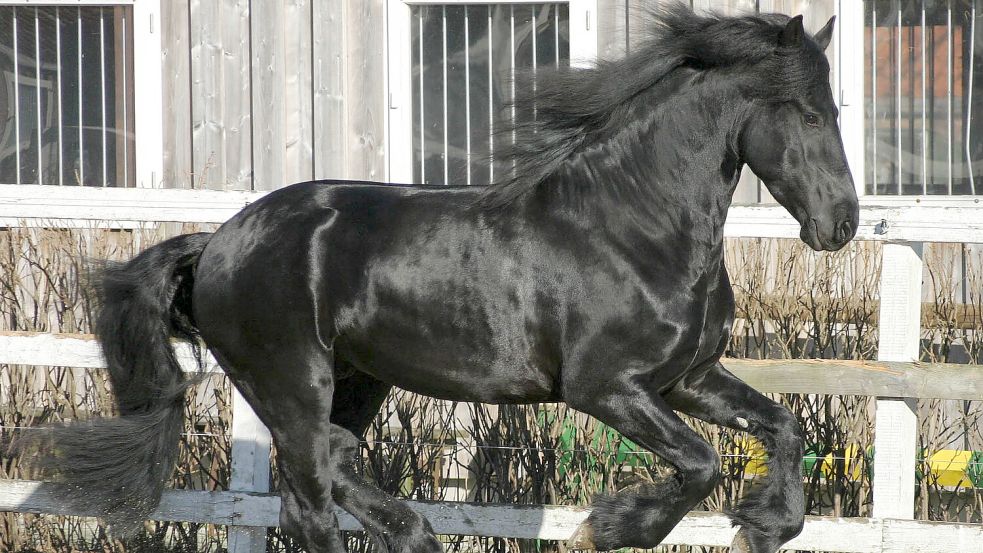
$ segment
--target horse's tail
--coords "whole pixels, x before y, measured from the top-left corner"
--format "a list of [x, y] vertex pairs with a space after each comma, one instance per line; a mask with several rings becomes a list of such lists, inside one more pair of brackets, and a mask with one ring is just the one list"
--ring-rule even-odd
[[51, 430], [46, 465], [60, 475], [65, 483], [65, 498], [71, 504], [103, 517], [117, 535], [125, 535], [137, 529], [159, 503], [165, 482], [174, 470], [183, 423], [185, 391], [196, 381], [185, 377], [171, 343], [172, 336], [196, 342], [197, 331], [191, 309], [191, 294], [197, 262], [211, 235], [201, 233], [178, 236], [146, 250], [127, 263], [108, 263], [93, 279], [100, 297], [100, 307], [94, 326], [106, 360], [120, 416], [57, 427]]

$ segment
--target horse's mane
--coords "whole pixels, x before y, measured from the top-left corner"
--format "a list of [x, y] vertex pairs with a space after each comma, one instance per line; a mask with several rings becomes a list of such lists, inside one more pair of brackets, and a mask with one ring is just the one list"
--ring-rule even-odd
[[[698, 15], [682, 4], [671, 4], [648, 12], [650, 36], [622, 59], [602, 61], [589, 68], [566, 67], [534, 75], [536, 86], [516, 87], [527, 90], [513, 101], [517, 111], [537, 116], [515, 121], [502, 130], [504, 147], [496, 153], [494, 163], [502, 168], [503, 177], [486, 189], [480, 205], [490, 208], [500, 207], [533, 190], [578, 158], [579, 154], [608, 140], [637, 123], [639, 110], [633, 108], [640, 96], [678, 68], [686, 67], [701, 71], [755, 66], [754, 89], [745, 91], [748, 95], [781, 99], [800, 97], [814, 83], [822, 56], [822, 50], [807, 36], [804, 48], [784, 48], [779, 45], [780, 35], [791, 18], [781, 13], [727, 17], [716, 14]], [[653, 102], [652, 96], [648, 94], [644, 101]]]

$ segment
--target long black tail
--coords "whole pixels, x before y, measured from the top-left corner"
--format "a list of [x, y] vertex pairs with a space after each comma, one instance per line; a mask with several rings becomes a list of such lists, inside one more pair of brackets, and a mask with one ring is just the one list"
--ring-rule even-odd
[[126, 535], [138, 528], [159, 503], [164, 484], [174, 469], [183, 422], [185, 390], [194, 383], [184, 376], [171, 343], [171, 338], [195, 339], [197, 333], [191, 311], [191, 291], [197, 261], [211, 235], [200, 233], [175, 237], [148, 249], [128, 262], [108, 264], [95, 278], [101, 302], [94, 328], [106, 358], [120, 416], [51, 428], [45, 461], [46, 466], [60, 475], [65, 484], [65, 501], [90, 513], [94, 508], [109, 524], [115, 535]]

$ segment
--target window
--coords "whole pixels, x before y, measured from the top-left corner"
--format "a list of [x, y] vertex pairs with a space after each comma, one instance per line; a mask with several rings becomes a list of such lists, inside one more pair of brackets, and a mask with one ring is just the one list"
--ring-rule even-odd
[[865, 193], [873, 195], [952, 195], [983, 194], [983, 36], [975, 24], [983, 14], [983, 0], [865, 0], [864, 12], [865, 70]]
[[418, 3], [390, 0], [389, 18], [390, 102], [390, 180], [427, 184], [487, 184], [495, 178], [496, 168], [489, 162], [497, 147], [510, 139], [501, 133], [502, 124], [514, 117], [532, 117], [508, 107], [516, 92], [513, 77], [519, 72], [532, 72], [594, 57], [596, 44], [590, 19], [594, 2], [500, 3]]
[[[104, 5], [76, 2], [42, 6], [26, 2], [6, 3], [0, 7], [0, 184], [34, 184], [115, 187], [133, 187], [151, 179], [137, 172], [140, 159], [160, 158], [159, 137], [143, 142], [149, 151], [137, 153], [137, 128], [145, 127], [148, 120], [160, 133], [159, 78], [153, 79], [154, 68], [159, 75], [159, 48], [135, 63], [135, 39], [146, 43], [145, 36], [134, 37], [134, 18], [152, 13], [144, 1], [139, 8], [134, 2], [108, 2]], [[147, 74], [148, 101], [140, 102], [145, 114], [139, 114], [135, 102], [139, 73]], [[141, 27], [141, 33], [153, 32], [152, 26]], [[155, 125], [150, 110], [157, 110]], [[157, 167], [159, 161], [144, 164]]]

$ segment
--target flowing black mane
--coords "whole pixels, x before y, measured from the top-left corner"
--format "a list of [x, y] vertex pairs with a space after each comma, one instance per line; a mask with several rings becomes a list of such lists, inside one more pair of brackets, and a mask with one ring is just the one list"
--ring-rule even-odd
[[651, 10], [650, 36], [624, 58], [599, 62], [591, 68], [563, 68], [548, 72], [540, 71], [535, 77], [536, 86], [517, 87], [528, 91], [515, 99], [516, 111], [537, 116], [519, 119], [501, 133], [507, 144], [514, 135], [514, 142], [497, 153], [493, 162], [502, 167], [502, 179], [488, 188], [481, 203], [486, 207], [499, 207], [535, 189], [578, 159], [579, 154], [634, 128], [641, 115], [652, 110], [640, 109], [643, 102], [659, 102], [675, 92], [660, 98], [645, 93], [678, 69], [687, 68], [703, 72], [715, 72], [733, 79], [741, 79], [745, 96], [783, 101], [803, 96], [818, 76], [827, 77], [828, 65], [820, 47], [811, 39], [805, 40], [805, 47], [785, 48], [780, 46], [780, 35], [791, 18], [781, 13], [727, 17], [714, 14], [698, 15], [681, 3]]

